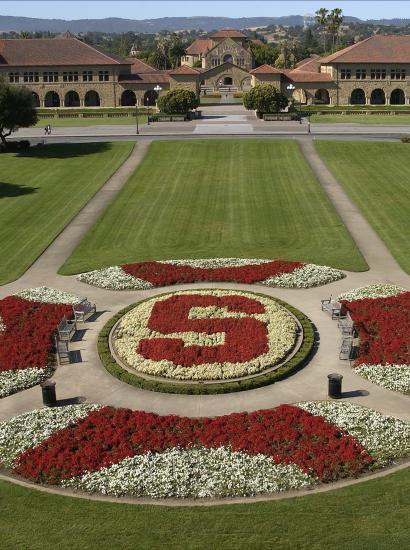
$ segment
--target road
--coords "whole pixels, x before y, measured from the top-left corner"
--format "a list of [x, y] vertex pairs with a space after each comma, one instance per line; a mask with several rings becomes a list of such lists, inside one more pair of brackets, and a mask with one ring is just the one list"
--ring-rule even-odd
[[321, 139], [353, 139], [398, 140], [404, 134], [410, 135], [410, 125], [382, 125], [350, 124], [309, 124], [305, 118], [302, 123], [282, 121], [274, 122], [265, 122], [256, 118], [254, 114], [246, 110], [240, 105], [223, 105], [219, 106], [206, 106], [202, 108], [203, 118], [196, 120], [176, 123], [162, 122], [140, 125], [140, 134], [136, 135], [136, 128], [132, 125], [106, 125], [75, 127], [54, 127], [50, 136], [45, 136], [43, 128], [24, 128], [13, 134], [13, 139], [29, 139], [34, 143], [42, 142], [47, 143], [66, 142], [97, 141], [171, 139], [197, 139], [221, 137], [229, 138], [233, 136], [250, 138], [311, 137]]

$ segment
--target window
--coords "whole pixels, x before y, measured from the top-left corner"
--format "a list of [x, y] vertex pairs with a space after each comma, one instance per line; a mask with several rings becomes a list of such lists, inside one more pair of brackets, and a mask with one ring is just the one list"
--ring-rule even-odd
[[400, 80], [398, 79], [404, 80], [406, 77], [406, 70], [404, 69], [391, 69], [391, 79], [393, 79]]
[[386, 78], [386, 70], [384, 69], [371, 69], [371, 79], [377, 79], [377, 80]]
[[356, 69], [356, 79], [366, 79], [366, 69]]
[[93, 72], [91, 71], [83, 71], [83, 81], [93, 81]]
[[37, 72], [24, 72], [23, 77], [24, 82], [39, 82], [39, 73]]
[[67, 72], [63, 72], [63, 81], [66, 82], [78, 82], [78, 72], [75, 72], [69, 71]]
[[341, 79], [350, 79], [351, 77], [351, 69], [341, 69]]
[[216, 66], [220, 65], [220, 59], [218, 58], [212, 58], [212, 67], [216, 67]]
[[58, 82], [58, 72], [44, 72], [43, 75], [43, 82]]
[[238, 59], [237, 57], [237, 62], [238, 66], [243, 67], [244, 65], [244, 59], [243, 57], [239, 57]]
[[108, 81], [109, 79], [109, 71], [99, 71], [99, 81]]
[[19, 73], [17, 72], [13, 72], [9, 73], [9, 82], [12, 83], [18, 83], [19, 81]]

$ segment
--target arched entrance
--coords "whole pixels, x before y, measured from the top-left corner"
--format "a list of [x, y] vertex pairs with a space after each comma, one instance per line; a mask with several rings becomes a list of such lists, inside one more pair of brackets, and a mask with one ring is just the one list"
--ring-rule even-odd
[[330, 98], [328, 90], [324, 89], [318, 89], [315, 93], [315, 103], [326, 104], [330, 104]]
[[54, 91], [48, 91], [45, 96], [45, 101], [44, 103], [45, 107], [60, 107], [60, 99], [58, 93]]
[[232, 77], [228, 76], [225, 76], [223, 79], [223, 85], [226, 86], [232, 86], [233, 84], [233, 82]]
[[365, 93], [363, 89], [356, 89], [352, 92], [350, 100], [350, 104], [355, 105], [362, 105], [366, 104], [366, 100]]
[[154, 106], [156, 105], [156, 101], [158, 97], [158, 93], [154, 90], [149, 90], [145, 92], [144, 97], [144, 105], [147, 106]]
[[100, 106], [100, 98], [99, 94], [95, 91], [94, 90], [90, 90], [85, 94], [84, 105], [87, 107], [95, 107]]
[[38, 94], [36, 92], [32, 92], [32, 99], [34, 107], [38, 108], [39, 106], [40, 108], [40, 100]]
[[64, 106], [67, 107], [79, 107], [80, 105], [80, 101], [78, 93], [75, 91], [70, 91], [65, 95]]
[[135, 106], [136, 104], [136, 96], [133, 90], [126, 90], [122, 93], [121, 98], [121, 106]]
[[395, 105], [404, 105], [405, 103], [405, 95], [403, 90], [401, 89], [396, 89], [392, 91], [390, 98], [390, 104]]
[[223, 63], [233, 63], [233, 59], [232, 55], [228, 53], [229, 54], [224, 55], [223, 59]]
[[370, 99], [370, 103], [373, 105], [381, 105], [385, 104], [386, 100], [385, 99], [385, 94], [383, 90], [381, 89], [376, 89], [372, 91]]

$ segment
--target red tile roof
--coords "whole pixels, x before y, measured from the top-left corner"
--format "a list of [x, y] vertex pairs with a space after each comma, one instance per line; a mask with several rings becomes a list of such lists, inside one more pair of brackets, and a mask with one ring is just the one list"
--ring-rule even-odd
[[319, 55], [313, 55], [309, 57], [304, 59], [298, 63], [297, 64], [295, 69], [298, 70], [302, 70], [310, 72], [320, 72], [320, 67], [322, 60]]
[[283, 71], [272, 66], [268, 64], [264, 64], [250, 71], [251, 74], [281, 74]]
[[320, 82], [331, 82], [334, 80], [330, 74], [307, 71], [304, 71], [297, 69], [288, 70], [290, 69], [284, 69], [283, 71], [286, 76], [294, 82], [313, 82], [311, 83]]
[[124, 75], [120, 75], [119, 80], [120, 83], [151, 84], [155, 84], [168, 83], [170, 80], [169, 71], [157, 71], [152, 73], [147, 73]]
[[213, 41], [209, 39], [196, 39], [185, 51], [187, 55], [195, 55], [204, 54], [213, 47]]
[[127, 62], [132, 64], [131, 67], [131, 73], [136, 74], [136, 73], [140, 74], [145, 73], [152, 73], [156, 72], [156, 69], [139, 59], [134, 57], [126, 58]]
[[211, 35], [210, 36], [211, 39], [230, 38], [247, 38], [244, 34], [239, 31], [232, 29], [227, 29], [229, 28], [225, 29], [222, 29], [218, 31], [217, 31]]
[[170, 74], [180, 74], [193, 75], [197, 75], [200, 73], [197, 69], [190, 67], [186, 65], [182, 65], [177, 68], [170, 71]]
[[375, 35], [341, 50], [322, 59], [322, 63], [410, 63], [410, 35], [405, 35], [401, 36], [397, 35]]
[[91, 46], [76, 38], [56, 38], [52, 39], [12, 39], [0, 40], [0, 65], [19, 66], [54, 66], [58, 65], [62, 66], [87, 65], [130, 65], [127, 61], [115, 55], [104, 52], [98, 48]]

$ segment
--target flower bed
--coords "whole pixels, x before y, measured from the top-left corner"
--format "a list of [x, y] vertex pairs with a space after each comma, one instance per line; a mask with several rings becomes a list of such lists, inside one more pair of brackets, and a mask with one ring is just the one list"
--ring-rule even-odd
[[369, 380], [387, 388], [405, 393], [410, 393], [410, 293], [401, 288], [390, 285], [373, 285], [369, 287], [364, 287], [344, 294], [338, 297], [352, 317], [359, 334], [360, 345], [358, 355], [355, 361], [355, 371]]
[[112, 343], [117, 356], [127, 365], [140, 373], [179, 380], [218, 380], [241, 377], [256, 373], [280, 363], [293, 348], [296, 341], [298, 326], [293, 316], [281, 304], [269, 297], [243, 292], [225, 290], [193, 290], [167, 294], [143, 301], [122, 317], [113, 334]]
[[325, 266], [319, 266], [312, 264], [275, 260], [225, 258], [215, 259], [154, 261], [126, 264], [83, 273], [76, 277], [81, 281], [96, 286], [113, 290], [140, 290], [176, 284], [202, 282], [233, 282], [249, 284], [256, 283], [274, 287], [295, 288], [307, 288], [321, 285], [341, 279], [344, 275], [338, 270]]
[[78, 298], [70, 294], [43, 287], [36, 289], [28, 289], [16, 295], [6, 297], [0, 301], [0, 317], [1, 321], [0, 340], [0, 397], [4, 397], [22, 389], [30, 387], [50, 377], [53, 371], [49, 363], [53, 345], [52, 336], [63, 316], [72, 316], [72, 308], [70, 304], [78, 302]]
[[211, 418], [189, 418], [174, 416], [159, 416], [151, 413], [106, 407], [96, 408], [86, 405], [34, 411], [0, 424], [0, 465], [30, 480], [116, 496], [129, 495], [141, 497], [166, 498], [247, 496], [302, 488], [321, 482], [328, 482], [357, 475], [369, 469], [386, 465], [410, 452], [410, 425], [398, 420], [350, 403], [326, 403], [303, 403], [298, 406], [282, 405], [273, 409]]

